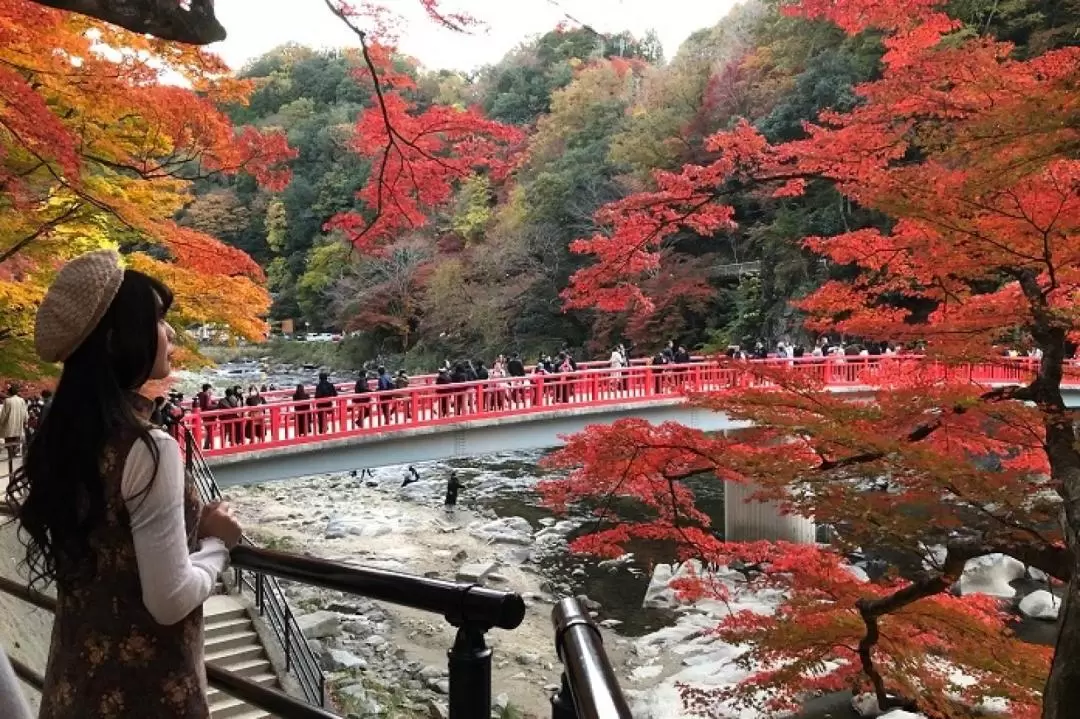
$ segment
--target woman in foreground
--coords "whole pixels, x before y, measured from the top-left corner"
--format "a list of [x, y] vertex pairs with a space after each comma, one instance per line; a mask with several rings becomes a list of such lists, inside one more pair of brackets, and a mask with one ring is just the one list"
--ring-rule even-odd
[[202, 608], [242, 531], [223, 504], [202, 505], [192, 484], [186, 480], [177, 441], [148, 422], [153, 403], [137, 393], [148, 381], [169, 377], [173, 332], [164, 318], [173, 298], [169, 289], [151, 277], [121, 267], [119, 254], [106, 250], [80, 256], [62, 269], [38, 311], [34, 342], [42, 360], [64, 364], [51, 409], [27, 452], [25, 463], [8, 490], [26, 548], [26, 564], [31, 585], [56, 584], [58, 602], [41, 705], [41, 719], [150, 717], [196, 719], [208, 718], [203, 652]]

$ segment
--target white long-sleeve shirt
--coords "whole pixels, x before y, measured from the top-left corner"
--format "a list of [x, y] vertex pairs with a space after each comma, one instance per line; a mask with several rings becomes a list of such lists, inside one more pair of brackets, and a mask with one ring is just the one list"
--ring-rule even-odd
[[31, 719], [31, 714], [22, 689], [11, 665], [4, 651], [0, 648], [0, 715], [6, 719]]
[[151, 434], [160, 454], [156, 478], [149, 490], [145, 491], [154, 471], [153, 458], [144, 441], [136, 440], [127, 457], [123, 469], [121, 491], [129, 513], [144, 605], [156, 621], [164, 625], [175, 624], [204, 602], [210, 595], [228, 557], [228, 550], [219, 538], [203, 538], [198, 551], [189, 553], [184, 507], [185, 476], [178, 445], [172, 437], [160, 430], [152, 430]]

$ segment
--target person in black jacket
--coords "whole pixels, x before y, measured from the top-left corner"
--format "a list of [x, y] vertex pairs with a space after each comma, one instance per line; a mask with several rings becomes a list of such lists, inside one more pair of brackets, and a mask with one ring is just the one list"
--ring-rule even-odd
[[526, 377], [526, 372], [523, 361], [522, 361], [519, 353], [514, 353], [513, 355], [507, 364], [507, 371], [510, 377]]
[[455, 471], [451, 471], [448, 480], [444, 504], [444, 509], [449, 515], [453, 516], [458, 499], [459, 490], [464, 487], [459, 480]]
[[[458, 361], [454, 365], [450, 375], [451, 384], [461, 384], [469, 381], [469, 371], [464, 362]], [[465, 395], [466, 390], [459, 388], [455, 388], [454, 392], [454, 399], [455, 415], [460, 416], [465, 413], [467, 404]]]
[[[512, 378], [522, 378], [526, 377], [526, 372], [524, 364], [521, 359], [520, 354], [515, 352], [507, 363], [506, 368], [508, 376]], [[516, 404], [521, 404], [524, 400], [524, 382], [518, 381], [511, 381], [511, 401]]]
[[401, 486], [402, 490], [410, 484], [420, 481], [420, 475], [412, 465], [408, 466], [406, 474], [404, 476]]
[[439, 370], [435, 379], [435, 384], [439, 386], [436, 392], [439, 398], [439, 417], [445, 417], [449, 415], [450, 401], [449, 395], [451, 390], [448, 386], [452, 381], [449, 364], [447, 361]]
[[[332, 424], [331, 420], [333, 411], [333, 402], [316, 402], [318, 433], [325, 433], [328, 427], [332, 428]], [[319, 381], [315, 388], [315, 399], [326, 399], [336, 397], [338, 393], [336, 387], [330, 382], [328, 373], [322, 372], [319, 376]]]

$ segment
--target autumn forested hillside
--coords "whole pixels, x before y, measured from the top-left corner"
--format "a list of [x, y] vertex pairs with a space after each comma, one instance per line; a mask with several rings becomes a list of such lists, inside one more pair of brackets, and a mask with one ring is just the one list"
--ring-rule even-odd
[[[704, 27], [678, 48], [661, 48], [654, 37], [601, 36], [587, 28], [561, 27], [537, 35], [495, 65], [468, 75], [425, 68], [380, 47], [376, 74], [402, 107], [398, 118], [427, 117], [420, 134], [445, 143], [423, 164], [414, 156], [397, 174], [418, 176], [423, 196], [414, 208], [398, 208], [402, 192], [378, 211], [371, 161], [383, 155], [371, 75], [357, 47], [328, 53], [287, 46], [251, 62], [235, 78], [225, 77], [219, 61], [190, 47], [180, 52], [119, 29], [22, 0], [9, 0], [0, 11], [0, 81], [6, 102], [0, 109], [0, 205], [0, 375], [36, 376], [29, 347], [33, 310], [58, 262], [95, 245], [117, 243], [145, 267], [153, 266], [178, 288], [177, 323], [224, 322], [252, 339], [262, 334], [268, 282], [271, 319], [298, 318], [314, 329], [362, 330], [361, 354], [410, 352], [421, 357], [516, 348], [528, 352], [565, 342], [592, 351], [618, 338], [645, 349], [673, 335], [696, 347], [799, 335], [800, 319], [787, 301], [852, 270], [802, 250], [802, 237], [867, 226], [887, 226], [888, 221], [843, 199], [829, 183], [812, 183], [801, 197], [771, 198], [752, 187], [733, 187], [734, 224], [700, 234], [687, 228], [665, 241], [660, 265], [636, 282], [649, 301], [628, 312], [595, 312], [595, 305], [567, 294], [571, 276], [594, 263], [573, 244], [598, 230], [595, 211], [606, 203], [655, 188], [655, 173], [713, 160], [705, 139], [745, 117], [771, 142], [792, 140], [824, 109], [848, 110], [858, 102], [855, 84], [878, 77], [883, 49], [877, 30], [848, 36], [831, 23], [783, 15], [776, 0], [747, 1], [714, 28]], [[951, 35], [953, 43], [984, 32], [1015, 43], [1017, 58], [1078, 42], [1078, 0], [954, 0], [945, 7], [964, 27]], [[87, 31], [134, 52], [123, 66], [93, 52]], [[184, 76], [199, 95], [155, 80], [165, 73]], [[359, 241], [355, 233], [380, 215], [387, 220]], [[468, 120], [458, 139], [445, 131], [461, 117]], [[255, 259], [221, 250], [218, 240]], [[64, 55], [87, 58], [76, 68]]]
[[[571, 275], [591, 261], [572, 252], [571, 243], [596, 231], [594, 213], [602, 204], [652, 186], [652, 173], [712, 159], [702, 140], [744, 116], [773, 143], [800, 137], [803, 124], [825, 109], [849, 110], [858, 101], [852, 85], [877, 77], [883, 48], [873, 31], [849, 37], [829, 23], [782, 16], [773, 1], [743, 3], [716, 27], [700, 29], [679, 48], [660, 48], [654, 39], [599, 35], [585, 28], [558, 28], [536, 37], [498, 63], [471, 76], [414, 67], [406, 58], [394, 58], [395, 69], [416, 79], [406, 94], [421, 110], [431, 105], [480, 106], [489, 118], [522, 128], [527, 136], [515, 170], [497, 181], [482, 171], [455, 181], [452, 201], [428, 214], [425, 225], [401, 230], [374, 252], [353, 250], [340, 232], [326, 231], [325, 224], [342, 211], [373, 212], [356, 194], [369, 178], [369, 160], [354, 150], [357, 116], [369, 102], [370, 88], [354, 79], [361, 60], [352, 50], [330, 53], [286, 46], [250, 63], [241, 74], [257, 83], [249, 106], [233, 111], [234, 121], [283, 130], [300, 155], [292, 165], [294, 179], [283, 192], [260, 189], [245, 178], [201, 184], [198, 198], [181, 214], [181, 221], [247, 251], [265, 268], [274, 298], [273, 318], [302, 318], [314, 329], [363, 330], [368, 351], [438, 353], [515, 348], [530, 350], [561, 342], [587, 347], [623, 337], [645, 348], [673, 335], [695, 345], [775, 339], [799, 333], [799, 319], [787, 303], [846, 268], [828, 265], [800, 248], [800, 238], [864, 226], [886, 226], [887, 219], [852, 206], [827, 184], [812, 185], [802, 198], [768, 199], [748, 188], [735, 202], [737, 227], [706, 238], [685, 231], [664, 252], [661, 270], [651, 273], [641, 288], [655, 301], [653, 311], [615, 315], [565, 307], [564, 293]], [[1018, 0], [1002, 3], [959, 0], [948, 5], [951, 14], [969, 26], [1017, 42], [1019, 55], [1077, 41], [1078, 3]]]

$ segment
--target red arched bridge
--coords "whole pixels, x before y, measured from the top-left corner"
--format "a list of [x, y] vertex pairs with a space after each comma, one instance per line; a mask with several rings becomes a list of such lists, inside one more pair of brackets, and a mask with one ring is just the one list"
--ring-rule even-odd
[[[541, 374], [438, 385], [429, 377], [415, 378], [409, 388], [296, 401], [274, 392], [265, 405], [191, 413], [186, 421], [222, 485], [257, 482], [316, 473], [506, 451], [558, 446], [561, 436], [629, 415], [656, 421], [676, 420], [712, 432], [745, 426], [721, 414], [686, 406], [685, 394], [751, 386], [770, 386], [757, 370], [761, 365], [782, 364], [812, 376], [833, 392], [872, 393], [883, 372], [893, 373], [927, 363], [920, 356], [845, 357], [755, 360], [712, 359], [659, 366], [640, 364], [620, 369], [591, 367], [568, 373]], [[1004, 358], [1000, 361], [960, 366], [932, 365], [933, 369], [960, 379], [990, 386], [1018, 383], [1032, 378], [1035, 360]], [[1068, 404], [1080, 407], [1080, 376], [1069, 377]]]

